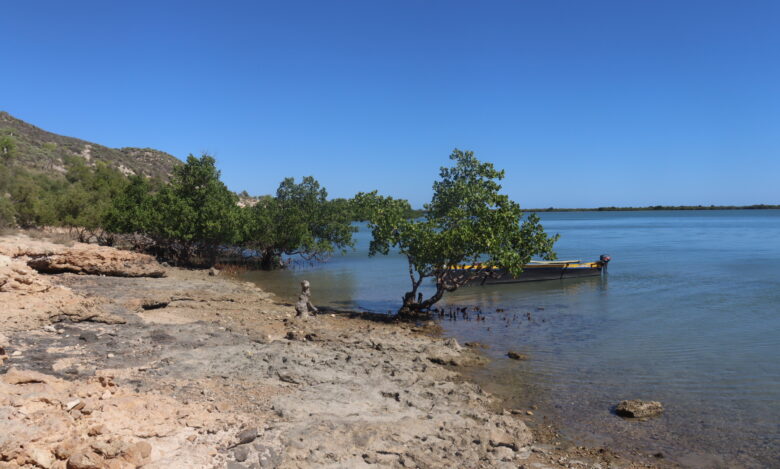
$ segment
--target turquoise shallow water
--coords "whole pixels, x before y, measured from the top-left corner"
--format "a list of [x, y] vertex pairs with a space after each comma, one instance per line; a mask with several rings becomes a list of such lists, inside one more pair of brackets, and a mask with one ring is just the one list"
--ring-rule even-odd
[[[487, 313], [487, 321], [443, 321], [444, 330], [464, 341], [476, 340], [490, 345], [486, 352], [497, 359], [476, 377], [520, 405], [540, 405], [540, 414], [561, 423], [566, 436], [576, 441], [663, 453], [668, 457], [692, 467], [780, 467], [780, 210], [746, 211], [571, 212], [541, 214], [546, 230], [562, 234], [556, 249], [560, 258], [594, 260], [603, 252], [613, 256], [606, 278], [464, 288], [446, 298], [444, 306], [477, 306]], [[283, 297], [294, 299], [299, 279], [311, 280], [315, 302], [339, 308], [379, 311], [395, 310], [408, 283], [405, 260], [399, 256], [367, 258], [368, 233], [360, 232], [356, 251], [335, 257], [323, 265], [302, 265], [284, 272], [251, 272], [247, 277]], [[662, 417], [641, 423], [624, 421], [610, 412], [611, 406], [626, 398], [662, 400], [667, 410]], [[519, 363], [502, 358], [508, 349], [527, 352], [531, 360]]]

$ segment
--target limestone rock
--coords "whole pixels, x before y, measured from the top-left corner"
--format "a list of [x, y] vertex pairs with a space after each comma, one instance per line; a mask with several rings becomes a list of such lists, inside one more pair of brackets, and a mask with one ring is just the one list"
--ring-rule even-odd
[[88, 450], [83, 450], [77, 452], [70, 457], [67, 462], [67, 469], [101, 469], [103, 466], [103, 459], [97, 454]]
[[146, 459], [150, 457], [152, 448], [148, 442], [144, 441], [140, 441], [126, 448], [123, 452], [123, 458], [127, 461], [138, 466], [142, 465]]
[[19, 370], [15, 368], [10, 368], [5, 375], [3, 375], [2, 379], [5, 383], [15, 385], [35, 383], [44, 383], [56, 378], [37, 372], [29, 370]]
[[165, 271], [152, 256], [118, 249], [110, 247], [79, 243], [74, 243], [68, 246], [48, 241], [35, 239], [23, 235], [3, 237], [0, 243], [0, 255], [16, 258], [25, 259], [30, 267], [42, 273], [56, 273], [69, 272], [81, 274], [100, 275], [128, 277], [165, 277]]
[[5, 330], [24, 330], [38, 327], [56, 318], [75, 318], [79, 320], [86, 318], [112, 317], [92, 307], [93, 303], [65, 287], [53, 285], [49, 279], [32, 269], [20, 259], [13, 259], [0, 253], [0, 303], [3, 307]]
[[26, 263], [31, 267], [41, 273], [59, 273], [68, 272], [80, 274], [115, 276], [124, 277], [165, 277], [165, 272], [152, 256], [100, 246], [82, 245], [66, 249], [59, 253], [32, 258]]
[[48, 450], [34, 446], [26, 449], [26, 451], [29, 457], [36, 465], [45, 469], [51, 468], [55, 461], [53, 454]]
[[645, 418], [657, 415], [663, 412], [663, 406], [660, 402], [656, 401], [628, 400], [624, 400], [617, 405], [615, 410], [618, 415], [631, 418]]

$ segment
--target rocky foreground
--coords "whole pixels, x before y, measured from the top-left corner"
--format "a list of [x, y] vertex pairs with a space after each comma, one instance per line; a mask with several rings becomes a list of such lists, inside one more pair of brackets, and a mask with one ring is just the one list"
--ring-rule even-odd
[[478, 365], [484, 358], [453, 340], [433, 336], [430, 327], [388, 323], [381, 318], [355, 314], [321, 314], [305, 321], [296, 319], [293, 308], [250, 284], [202, 272], [162, 267], [147, 256], [101, 247], [77, 244], [66, 246], [18, 235], [0, 237], [0, 463], [0, 467], [87, 468], [168, 468], [193, 467], [264, 468], [354, 467], [575, 468], [650, 467], [625, 461], [607, 450], [567, 449], [538, 444], [522, 419], [524, 413], [503, 411], [496, 400], [458, 375], [459, 367]]

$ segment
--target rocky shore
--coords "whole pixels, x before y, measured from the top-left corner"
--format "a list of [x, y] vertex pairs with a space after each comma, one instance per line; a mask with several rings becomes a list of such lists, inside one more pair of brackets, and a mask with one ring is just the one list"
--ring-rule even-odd
[[435, 325], [386, 322], [388, 318], [356, 313], [325, 312], [306, 320], [296, 319], [293, 305], [227, 276], [161, 266], [148, 256], [76, 243], [65, 245], [21, 235], [0, 236], [0, 303], [3, 309], [0, 330], [0, 468], [168, 468], [189, 467], [266, 468], [353, 467], [488, 468], [625, 468], [661, 466], [645, 461], [629, 461], [604, 448], [565, 447], [534, 436], [524, 421], [529, 412], [503, 410], [500, 402], [460, 375], [459, 370], [485, 361], [479, 352], [437, 335]]

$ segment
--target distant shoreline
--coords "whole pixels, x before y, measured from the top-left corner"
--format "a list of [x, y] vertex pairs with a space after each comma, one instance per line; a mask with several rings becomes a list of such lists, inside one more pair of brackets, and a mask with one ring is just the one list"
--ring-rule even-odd
[[544, 208], [524, 209], [525, 212], [569, 212], [592, 211], [679, 211], [702, 210], [757, 210], [780, 209], [780, 205], [758, 204], [753, 205], [741, 206], [723, 206], [717, 205], [704, 206], [700, 205], [664, 206], [628, 207], [618, 207], [612, 206], [608, 207], [588, 208]]
[[[727, 206], [717, 205], [704, 206], [700, 205], [666, 206], [626, 207], [618, 207], [612, 206], [608, 207], [586, 208], [540, 208], [522, 209], [527, 213], [558, 212], [601, 212], [624, 211], [676, 211], [715, 210], [770, 210], [768, 209], [780, 210], [780, 205], [758, 204], [753, 205], [741, 206]], [[422, 217], [426, 213], [424, 209], [414, 209], [410, 212], [412, 217]]]

